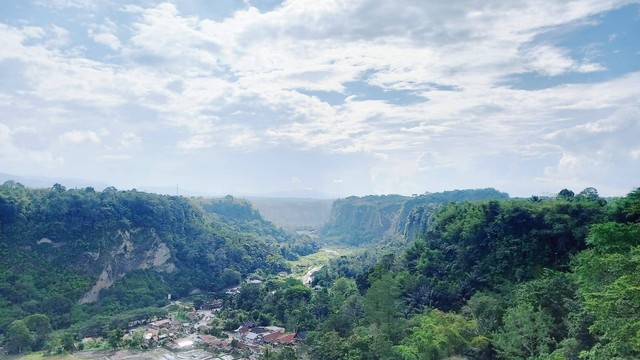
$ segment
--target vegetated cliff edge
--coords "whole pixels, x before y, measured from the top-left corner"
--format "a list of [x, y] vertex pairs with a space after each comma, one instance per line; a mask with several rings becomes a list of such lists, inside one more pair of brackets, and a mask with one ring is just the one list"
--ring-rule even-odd
[[[282, 255], [296, 256], [295, 242], [304, 241], [288, 235], [260, 217], [247, 201], [227, 201], [221, 206], [216, 206], [216, 200], [201, 201], [191, 198], [151, 194], [132, 190], [123, 192], [110, 187], [99, 193], [92, 188], [68, 190], [57, 183], [52, 189], [30, 189], [10, 180], [0, 187], [0, 332], [13, 321], [34, 313], [45, 313], [50, 317], [55, 328], [63, 328], [91, 314], [82, 304], [95, 304], [94, 311], [113, 313], [149, 306], [163, 305], [170, 293], [174, 298], [187, 295], [195, 289], [203, 291], [217, 291], [238, 283], [246, 275], [255, 272], [274, 273], [288, 268]], [[250, 214], [249, 218], [240, 217], [239, 213]]]
[[398, 195], [374, 195], [362, 197], [353, 196], [343, 199], [336, 200], [333, 205], [329, 221], [321, 228], [321, 237], [325, 242], [351, 245], [359, 245], [382, 242], [394, 241], [415, 240], [416, 236], [424, 233], [433, 214], [443, 204], [451, 202], [487, 200], [509, 198], [508, 194], [496, 190], [492, 188], [484, 189], [456, 190], [437, 193], [428, 193], [411, 197]]

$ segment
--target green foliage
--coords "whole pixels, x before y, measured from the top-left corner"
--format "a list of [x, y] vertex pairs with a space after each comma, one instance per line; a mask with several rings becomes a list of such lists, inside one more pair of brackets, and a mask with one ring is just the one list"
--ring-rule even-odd
[[465, 310], [471, 313], [474, 319], [476, 319], [478, 330], [480, 333], [489, 334], [499, 329], [503, 325], [502, 322], [506, 306], [504, 298], [501, 295], [493, 293], [477, 292], [468, 300]]
[[131, 349], [143, 349], [143, 350], [148, 348], [148, 344], [144, 338], [144, 329], [138, 329], [132, 333], [131, 337], [124, 339], [123, 343], [123, 347]]
[[493, 343], [501, 357], [505, 359], [532, 359], [542, 355], [549, 354], [553, 341], [550, 335], [553, 324], [553, 319], [543, 311], [534, 308], [529, 304], [525, 303], [508, 309], [503, 319], [504, 326], [494, 336]]
[[[593, 227], [588, 242], [592, 247], [577, 256], [574, 269], [586, 312], [595, 319], [589, 330], [596, 336], [597, 342], [591, 349], [582, 353], [583, 358], [598, 359], [607, 358], [611, 359], [636, 358], [640, 356], [640, 223], [605, 223]], [[624, 210], [630, 219], [635, 217], [633, 211], [635, 203], [627, 200], [630, 207]]]
[[[108, 188], [101, 192], [90, 189], [67, 189], [58, 183], [52, 189], [28, 189], [14, 181], [0, 185], [0, 333], [5, 332], [12, 322], [32, 314], [41, 313], [49, 317], [52, 329], [82, 328], [97, 334], [104, 332], [104, 315], [116, 317], [135, 309], [165, 306], [168, 293], [177, 298], [187, 296], [195, 287], [204, 291], [219, 291], [239, 283], [243, 277], [255, 272], [272, 273], [288, 269], [283, 255], [296, 257], [296, 252], [309, 253], [318, 248], [310, 239], [290, 235], [266, 221], [245, 200], [225, 199], [220, 204], [181, 197], [150, 194], [134, 190], [124, 191]], [[101, 293], [98, 302], [80, 306], [76, 303], [91, 287], [106, 268], [116, 282]], [[169, 257], [165, 265], [149, 268], [154, 261], [153, 252], [161, 248], [169, 250]], [[226, 216], [203, 210], [204, 205], [209, 205]]]
[[215, 217], [221, 219], [227, 226], [226, 231], [239, 232], [251, 234], [278, 244], [279, 254], [288, 260], [297, 260], [299, 256], [304, 256], [318, 251], [319, 245], [309, 237], [287, 233], [285, 230], [277, 227], [272, 223], [262, 218], [260, 214], [252, 205], [248, 200], [235, 198], [229, 195], [219, 199], [205, 198], [198, 198], [199, 202], [204, 210]]
[[109, 329], [118, 328], [124, 328], [128, 327], [130, 323], [141, 320], [148, 319], [155, 317], [163, 318], [167, 316], [167, 310], [163, 308], [143, 308], [126, 311], [115, 315], [109, 315], [101, 314], [92, 316], [85, 320], [75, 323], [68, 330], [78, 335], [79, 338], [101, 336], [106, 335]]
[[263, 350], [257, 360], [296, 360], [301, 358], [298, 352], [294, 347], [290, 346], [285, 346], [279, 349], [275, 349], [268, 346], [263, 349]]
[[[576, 196], [566, 191], [556, 198], [509, 199], [446, 204], [432, 217], [418, 207], [409, 212], [415, 221], [412, 229], [417, 240], [400, 255], [377, 253], [367, 259], [375, 259], [373, 264], [361, 255], [356, 258], [338, 258], [315, 274], [313, 282], [329, 288], [317, 292], [313, 304], [322, 321], [310, 340], [313, 358], [396, 359], [444, 358], [457, 355], [480, 359], [509, 358], [576, 358], [578, 353], [593, 346], [595, 340], [588, 331], [594, 318], [585, 311], [583, 299], [577, 295], [578, 286], [571, 273], [571, 259], [587, 246], [586, 238], [591, 225], [606, 220], [612, 211], [607, 202], [600, 198], [595, 189], [586, 189]], [[346, 199], [355, 204], [362, 199]], [[353, 280], [342, 279], [331, 283], [342, 276]], [[354, 283], [358, 291], [352, 292]]]
[[585, 247], [585, 239], [590, 225], [604, 219], [606, 211], [603, 203], [586, 200], [576, 201], [556, 200], [534, 201], [519, 199], [507, 200], [446, 205], [436, 216], [424, 239], [417, 241], [407, 249], [405, 257], [409, 271], [418, 277], [416, 289], [425, 292], [421, 304], [440, 308], [445, 310], [458, 309], [478, 290], [495, 291], [510, 284], [521, 282], [540, 276], [545, 268], [568, 270], [570, 257]]
[[438, 310], [430, 310], [412, 319], [410, 326], [410, 335], [404, 338], [401, 345], [394, 347], [399, 359], [414, 360], [436, 360], [466, 353], [471, 348], [481, 348], [488, 347], [489, 339], [477, 335], [477, 329], [475, 321], [466, 319], [460, 315], [452, 313], [444, 313]]
[[243, 284], [240, 292], [234, 299], [233, 308], [244, 310], [249, 316], [245, 319], [240, 319], [239, 315], [228, 317], [224, 329], [232, 329], [246, 320], [251, 320], [263, 325], [268, 325], [272, 323], [283, 325], [288, 329], [298, 332], [311, 330], [317, 326], [317, 319], [312, 311], [313, 295], [312, 290], [305, 286], [298, 280], [289, 278], [285, 280], [270, 280], [263, 284]]
[[45, 315], [41, 314], [34, 314], [27, 317], [23, 320], [29, 330], [33, 335], [34, 340], [32, 346], [33, 349], [41, 349], [43, 346], [47, 336], [52, 332], [52, 328], [50, 323], [50, 319]]
[[18, 354], [23, 352], [29, 350], [34, 340], [33, 336], [26, 324], [21, 320], [17, 320], [12, 322], [8, 328], [6, 335], [5, 345], [8, 352], [14, 354]]
[[398, 280], [394, 275], [389, 273], [374, 281], [364, 297], [363, 304], [364, 313], [369, 324], [375, 324], [383, 334], [393, 342], [397, 342], [403, 334], [403, 329], [406, 325], [401, 312], [400, 292], [398, 286]]
[[110, 330], [107, 334], [106, 339], [109, 345], [114, 349], [120, 347], [121, 344], [124, 336], [124, 331], [119, 328], [115, 328], [117, 329]]
[[[75, 347], [73, 335], [67, 331], [61, 331], [53, 334], [47, 341], [44, 347], [45, 352], [52, 355], [57, 355], [67, 353], [71, 351], [76, 350]], [[85, 349], [98, 348], [97, 341], [94, 341], [86, 346], [85, 345]]]

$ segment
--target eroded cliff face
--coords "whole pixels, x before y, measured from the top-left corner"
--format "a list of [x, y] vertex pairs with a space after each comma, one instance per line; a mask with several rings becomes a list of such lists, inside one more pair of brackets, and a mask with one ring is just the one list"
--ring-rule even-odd
[[320, 232], [325, 241], [355, 245], [361, 245], [377, 241], [385, 237], [397, 235], [393, 232], [400, 210], [404, 202], [410, 198], [398, 195], [385, 195], [381, 196], [351, 197], [334, 201], [330, 219]]
[[438, 193], [428, 193], [410, 197], [395, 195], [352, 197], [336, 200], [333, 205], [330, 218], [321, 231], [321, 235], [324, 240], [329, 242], [356, 245], [394, 241], [413, 241], [424, 234], [433, 216], [441, 205], [451, 202], [488, 200], [508, 198], [508, 194], [500, 192], [494, 189], [482, 189], [457, 190]]
[[[97, 301], [101, 290], [109, 288], [115, 281], [123, 277], [128, 273], [134, 270], [141, 269], [152, 269], [156, 271], [171, 273], [177, 269], [171, 260], [171, 253], [168, 247], [157, 235], [154, 229], [139, 229], [135, 231], [119, 231], [117, 235], [121, 240], [120, 245], [116, 248], [101, 257], [100, 254], [89, 254], [97, 261], [103, 260], [105, 264], [96, 283], [78, 302], [80, 304], [85, 304]], [[145, 238], [146, 241], [142, 242], [135, 241], [136, 238]]]

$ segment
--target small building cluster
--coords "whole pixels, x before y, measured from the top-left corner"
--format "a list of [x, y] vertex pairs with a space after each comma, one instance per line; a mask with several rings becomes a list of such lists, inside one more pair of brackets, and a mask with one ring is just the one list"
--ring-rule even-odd
[[266, 345], [277, 346], [283, 344], [293, 344], [297, 338], [296, 333], [287, 333], [284, 328], [275, 326], [257, 326], [254, 324], [245, 324], [234, 331], [236, 340], [238, 340], [238, 347], [261, 348]]
[[[207, 334], [211, 322], [216, 315], [219, 303], [211, 302], [206, 306], [207, 310], [201, 310], [189, 312], [179, 320], [175, 318], [146, 319], [132, 324], [126, 329], [125, 338], [131, 338], [137, 333], [142, 335], [147, 347], [157, 347], [161, 346], [174, 351], [188, 351], [195, 348], [204, 348], [214, 353], [223, 354], [214, 359], [229, 360], [234, 358], [230, 354], [242, 350], [247, 358], [256, 360], [266, 346], [277, 347], [283, 345], [291, 345], [298, 341], [298, 335], [294, 332], [286, 332], [285, 328], [276, 326], [260, 326], [254, 321], [246, 322], [232, 333], [227, 333], [230, 337], [222, 338]], [[86, 338], [83, 342], [101, 341], [100, 339]]]

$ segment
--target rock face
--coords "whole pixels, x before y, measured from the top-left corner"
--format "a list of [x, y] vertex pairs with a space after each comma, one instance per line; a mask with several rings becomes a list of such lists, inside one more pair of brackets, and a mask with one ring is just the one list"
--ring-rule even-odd
[[[123, 277], [128, 273], [137, 269], [147, 269], [151, 268], [157, 271], [170, 273], [176, 270], [175, 265], [170, 261], [171, 257], [170, 250], [164, 242], [159, 239], [155, 231], [152, 228], [145, 237], [150, 237], [151, 241], [149, 245], [144, 246], [140, 244], [136, 246], [131, 238], [146, 231], [139, 230], [133, 233], [126, 231], [120, 231], [117, 235], [121, 240], [120, 245], [115, 249], [108, 253], [105, 258], [106, 263], [97, 281], [91, 289], [86, 293], [82, 297], [77, 303], [82, 304], [91, 303], [97, 301], [101, 290], [109, 288], [115, 281]], [[99, 256], [96, 260], [100, 261]]]
[[326, 241], [357, 245], [368, 243], [393, 235], [394, 230], [402, 204], [411, 198], [398, 195], [384, 195], [382, 196], [348, 197], [334, 202], [330, 218], [327, 224], [322, 228], [321, 235]]
[[321, 231], [321, 238], [327, 242], [355, 245], [388, 241], [412, 241], [424, 233], [437, 209], [444, 203], [460, 201], [472, 201], [508, 198], [508, 194], [490, 188], [488, 189], [458, 190], [436, 193], [429, 193], [410, 197], [398, 195], [354, 197], [336, 200], [332, 209], [330, 219]]

